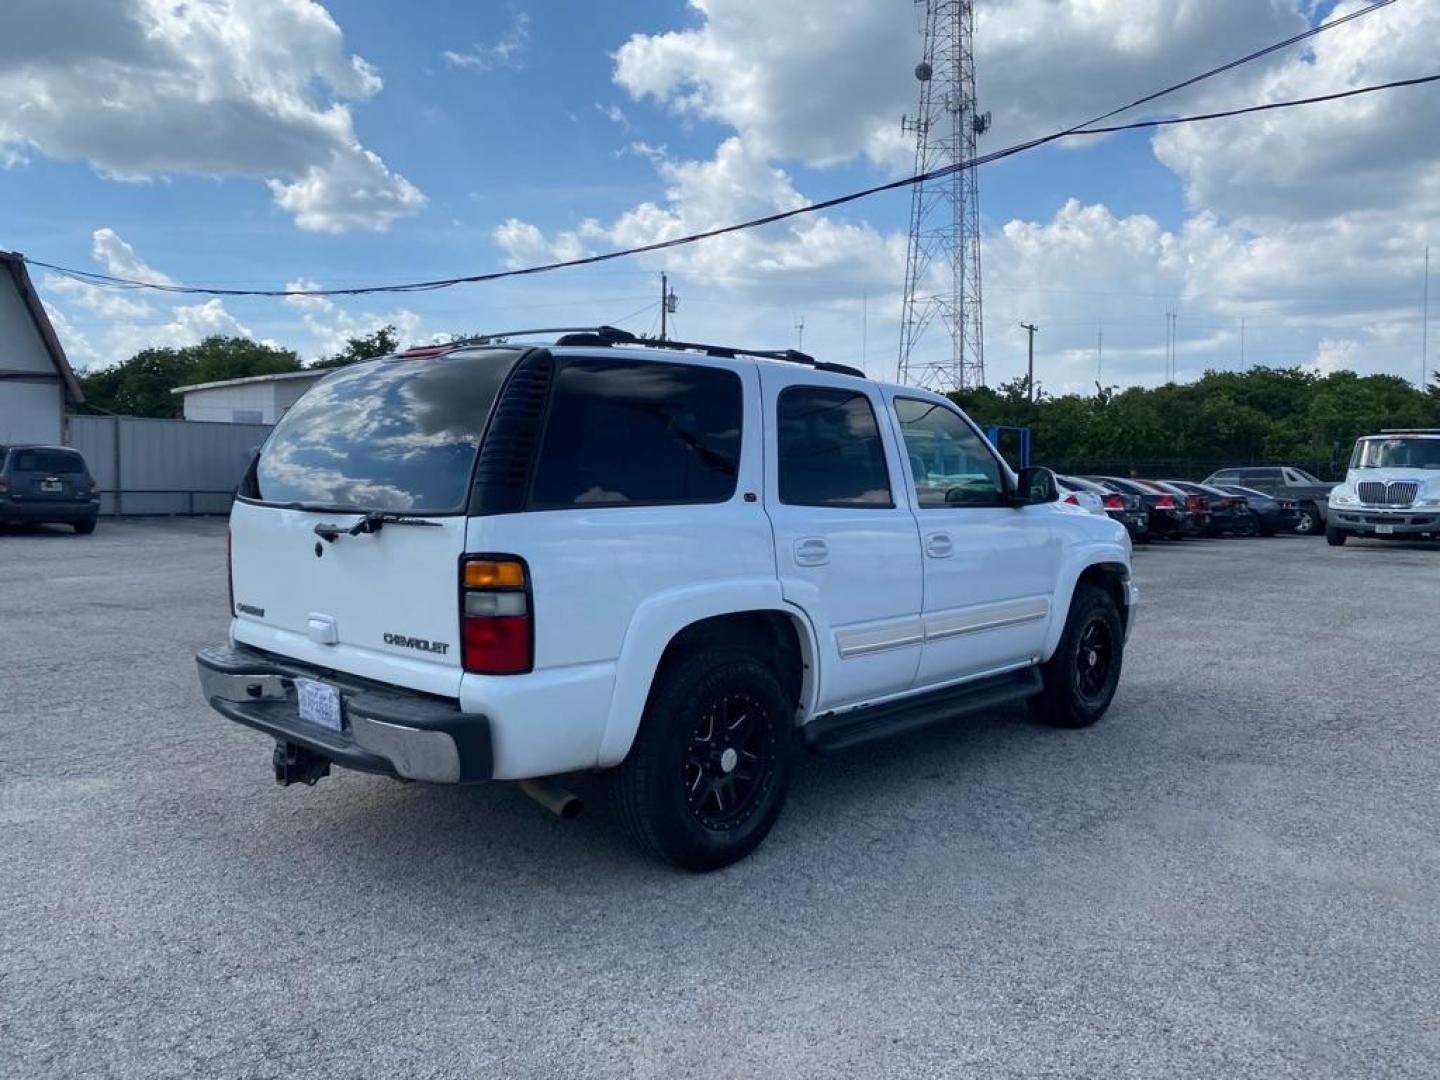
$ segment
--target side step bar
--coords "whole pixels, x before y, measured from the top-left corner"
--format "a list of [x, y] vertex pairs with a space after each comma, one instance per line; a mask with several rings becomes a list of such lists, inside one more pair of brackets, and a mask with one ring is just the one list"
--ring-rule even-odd
[[801, 728], [802, 737], [809, 748], [818, 753], [834, 753], [881, 739], [913, 731], [952, 718], [990, 710], [1029, 698], [1043, 689], [1038, 667], [1030, 667], [910, 698], [818, 717]]

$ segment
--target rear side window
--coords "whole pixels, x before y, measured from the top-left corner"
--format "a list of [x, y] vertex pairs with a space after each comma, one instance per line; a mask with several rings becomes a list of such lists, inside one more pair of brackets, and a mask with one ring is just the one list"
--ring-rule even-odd
[[343, 368], [308, 390], [277, 424], [241, 488], [242, 496], [270, 503], [294, 504], [313, 509], [437, 514], [458, 512], [465, 507], [478, 446], [500, 387], [520, 352], [496, 348], [421, 359], [388, 358]]
[[777, 405], [778, 449], [778, 497], [786, 505], [833, 507], [886, 508], [894, 506], [884, 452], [872, 405], [866, 395], [852, 391], [817, 387], [789, 387], [781, 393]]
[[528, 508], [540, 510], [585, 506], [659, 505], [726, 502], [734, 495], [738, 477], [743, 409], [741, 382], [734, 371], [695, 365], [598, 359], [567, 360], [556, 375]]
[[41, 472], [49, 474], [82, 474], [86, 471], [83, 459], [79, 454], [59, 450], [43, 449], [18, 449], [11, 452], [11, 466], [14, 472]]

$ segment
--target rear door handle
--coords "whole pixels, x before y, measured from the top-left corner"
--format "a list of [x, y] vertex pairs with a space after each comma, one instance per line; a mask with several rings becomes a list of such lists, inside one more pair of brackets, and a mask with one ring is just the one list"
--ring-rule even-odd
[[793, 552], [795, 561], [798, 565], [807, 566], [814, 566], [827, 564], [829, 560], [829, 550], [827, 541], [823, 538], [817, 537], [804, 537], [797, 539], [794, 543]]
[[933, 533], [926, 537], [926, 553], [933, 558], [949, 558], [953, 552], [953, 542], [950, 535], [942, 533]]

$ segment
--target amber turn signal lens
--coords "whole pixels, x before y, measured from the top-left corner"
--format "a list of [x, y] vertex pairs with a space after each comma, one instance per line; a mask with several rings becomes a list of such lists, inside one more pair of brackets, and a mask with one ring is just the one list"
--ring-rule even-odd
[[464, 586], [471, 588], [522, 587], [525, 583], [525, 574], [523, 564], [515, 561], [492, 561], [474, 560], [466, 563], [464, 570]]

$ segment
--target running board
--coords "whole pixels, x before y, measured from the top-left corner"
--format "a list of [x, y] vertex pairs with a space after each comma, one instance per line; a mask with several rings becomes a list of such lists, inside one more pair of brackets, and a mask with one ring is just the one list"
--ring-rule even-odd
[[1026, 699], [1040, 692], [1043, 687], [1039, 668], [1031, 667], [900, 700], [821, 716], [800, 728], [803, 739], [810, 749], [821, 754], [837, 752], [874, 741], [909, 732], [964, 715], [991, 710]]

